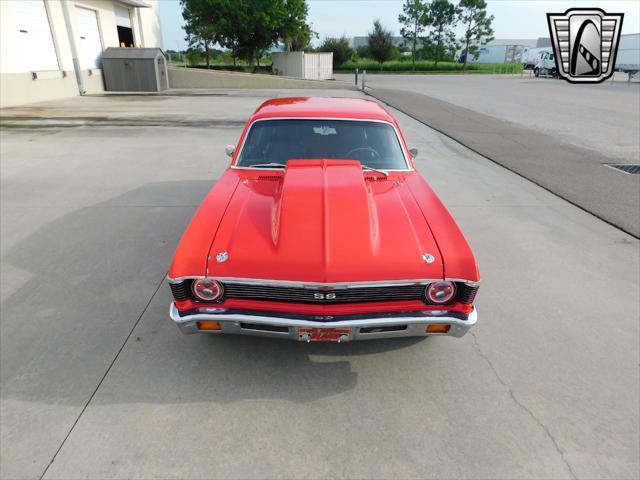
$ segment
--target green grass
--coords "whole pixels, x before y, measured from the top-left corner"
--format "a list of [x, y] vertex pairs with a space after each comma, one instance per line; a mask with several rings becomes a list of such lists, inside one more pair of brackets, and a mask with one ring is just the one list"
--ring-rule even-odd
[[[337, 72], [354, 72], [357, 67], [360, 71], [365, 70], [370, 73], [413, 73], [411, 61], [388, 61], [383, 64], [383, 68], [381, 72], [379, 63], [372, 60], [362, 60], [357, 62], [347, 62], [339, 67], [334, 69]], [[452, 62], [440, 62], [436, 65], [433, 61], [417, 61], [415, 73], [463, 73], [463, 64]], [[466, 73], [522, 73], [522, 64], [468, 64]]]
[[[370, 74], [389, 73], [426, 73], [441, 74], [482, 73], [519, 74], [523, 71], [522, 64], [468, 64], [465, 72], [461, 63], [441, 61], [437, 65], [432, 61], [416, 61], [416, 71], [412, 72], [412, 64], [409, 60], [397, 61], [399, 60], [384, 62], [382, 72], [378, 62], [368, 59], [363, 59], [355, 62], [349, 61], [333, 70], [337, 73], [353, 73], [357, 67], [360, 71], [365, 70]], [[237, 66], [216, 62], [208, 68], [212, 70], [217, 70], [243, 72], [252, 73], [252, 68], [244, 62], [238, 62]], [[271, 66], [266, 58], [260, 66], [255, 73], [271, 74]], [[196, 68], [207, 69], [206, 64], [191, 65], [190, 68]]]

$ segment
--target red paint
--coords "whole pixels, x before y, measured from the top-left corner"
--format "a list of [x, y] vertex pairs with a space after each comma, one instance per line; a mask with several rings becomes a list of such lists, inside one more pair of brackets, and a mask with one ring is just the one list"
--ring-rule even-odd
[[[421, 176], [416, 171], [392, 172], [386, 180], [382, 175], [362, 171], [359, 162], [348, 160], [293, 160], [288, 162], [286, 170], [265, 170], [227, 169], [204, 200], [179, 243], [168, 277], [200, 276], [249, 278], [327, 283], [450, 278], [479, 281], [479, 272], [470, 248], [452, 217]], [[246, 124], [239, 142], [240, 146], [250, 124], [259, 119], [280, 117], [357, 118], [390, 122], [400, 131], [395, 119], [377, 102], [359, 99], [292, 98], [269, 100], [259, 107]], [[383, 302], [346, 305], [316, 305], [290, 304], [267, 301], [229, 299], [222, 305], [227, 307], [324, 314], [356, 313], [439, 309], [417, 301]], [[216, 253], [227, 251], [230, 259], [222, 263], [216, 262]], [[429, 265], [421, 258], [424, 253], [432, 253], [437, 259]], [[177, 303], [178, 310], [186, 310], [195, 306], [191, 301]], [[471, 306], [457, 304], [446, 308], [467, 312]]]

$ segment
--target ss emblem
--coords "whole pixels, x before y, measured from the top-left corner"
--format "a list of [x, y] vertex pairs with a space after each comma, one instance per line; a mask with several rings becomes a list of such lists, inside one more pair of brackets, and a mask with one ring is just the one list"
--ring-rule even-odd
[[314, 299], [322, 300], [323, 299], [331, 300], [332, 299], [336, 299], [336, 294], [334, 293], [322, 294], [324, 293], [314, 293]]

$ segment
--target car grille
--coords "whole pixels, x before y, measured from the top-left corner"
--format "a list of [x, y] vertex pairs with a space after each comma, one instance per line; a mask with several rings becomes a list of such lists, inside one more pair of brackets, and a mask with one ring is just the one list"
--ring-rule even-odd
[[457, 293], [456, 297], [459, 302], [467, 304], [472, 304], [474, 300], [479, 287], [478, 285], [471, 285], [459, 282], [456, 284], [457, 288]]
[[189, 299], [190, 295], [190, 287], [191, 281], [183, 281], [178, 283], [169, 283], [170, 287], [175, 300], [180, 301]]
[[384, 301], [409, 300], [423, 299], [424, 285], [410, 285], [375, 287], [359, 287], [344, 289], [323, 290], [311, 288], [289, 287], [251, 284], [223, 283], [226, 298], [246, 298], [276, 301], [321, 304], [333, 304]]
[[[212, 303], [220, 303], [230, 298], [239, 299], [250, 299], [311, 304], [341, 304], [366, 302], [416, 300], [428, 303], [425, 296], [425, 284], [391, 285], [327, 289], [295, 287], [272, 285], [223, 282], [224, 293], [222, 298]], [[191, 299], [197, 302], [203, 303], [192, 297], [191, 288], [192, 279], [170, 284], [175, 300], [180, 301]], [[460, 282], [456, 282], [457, 293], [456, 300], [462, 303], [469, 304], [473, 303], [478, 287]]]

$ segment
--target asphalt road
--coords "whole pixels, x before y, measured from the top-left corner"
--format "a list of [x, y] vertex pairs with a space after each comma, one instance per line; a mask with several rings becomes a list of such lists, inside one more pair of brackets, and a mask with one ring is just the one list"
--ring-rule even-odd
[[[639, 474], [640, 246], [638, 240], [402, 114], [397, 114], [410, 145], [419, 149], [418, 167], [454, 214], [475, 251], [484, 279], [478, 298], [479, 323], [467, 337], [369, 341], [342, 345], [304, 344], [248, 337], [182, 336], [167, 318], [171, 292], [162, 281], [173, 250], [197, 205], [227, 164], [223, 146], [238, 139], [240, 124], [265, 97], [288, 92], [260, 92], [256, 95], [181, 97], [75, 99], [37, 108], [54, 109], [83, 125], [81, 118], [95, 117], [87, 126], [15, 126], [1, 130], [0, 241], [2, 284], [0, 346], [0, 477], [5, 478], [422, 478], [637, 478]], [[180, 111], [187, 110], [189, 125], [172, 125]], [[122, 115], [129, 117], [122, 127], [113, 126]]]
[[[369, 76], [370, 94], [505, 167], [544, 187], [636, 237], [640, 237], [640, 176], [622, 173], [604, 165], [622, 163], [640, 163], [640, 89], [638, 84], [611, 82], [598, 85], [573, 85], [558, 80], [508, 76], [375, 75]], [[532, 95], [536, 95], [537, 103], [531, 105]]]
[[[640, 82], [627, 83], [625, 74], [615, 76], [616, 80], [594, 85], [578, 85], [555, 79], [529, 77], [528, 72], [524, 75], [443, 75], [367, 74], [367, 86], [373, 89], [392, 89], [424, 95], [484, 115], [509, 122], [527, 129], [533, 134], [543, 134], [582, 149], [590, 150], [619, 162], [638, 162], [640, 158]], [[340, 80], [353, 80], [353, 75], [335, 75]]]

